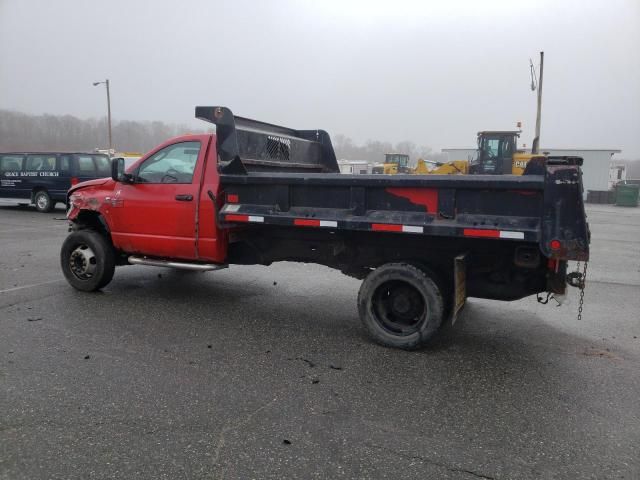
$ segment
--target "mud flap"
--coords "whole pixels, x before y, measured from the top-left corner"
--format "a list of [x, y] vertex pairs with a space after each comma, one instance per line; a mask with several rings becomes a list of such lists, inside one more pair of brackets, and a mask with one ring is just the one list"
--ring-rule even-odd
[[467, 253], [456, 256], [454, 259], [454, 288], [453, 309], [451, 321], [452, 326], [456, 322], [458, 315], [465, 305], [467, 296], [466, 293], [466, 265]]

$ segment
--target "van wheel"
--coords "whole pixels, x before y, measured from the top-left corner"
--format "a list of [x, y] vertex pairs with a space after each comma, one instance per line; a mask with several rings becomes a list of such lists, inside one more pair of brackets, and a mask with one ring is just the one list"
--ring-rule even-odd
[[378, 268], [369, 274], [363, 282], [358, 295], [358, 307], [360, 318], [365, 328], [375, 341], [385, 346], [406, 349], [414, 349], [424, 346], [436, 333], [443, 321], [443, 299], [441, 291], [434, 280], [423, 270], [405, 263], [389, 263]]
[[35, 193], [34, 199], [34, 203], [38, 212], [45, 213], [50, 212], [53, 208], [54, 205], [48, 193], [44, 190], [41, 190]]
[[113, 277], [115, 269], [115, 251], [106, 237], [93, 230], [80, 230], [71, 233], [63, 243], [60, 256], [62, 270], [67, 281], [75, 288], [82, 291], [95, 291], [107, 285]]

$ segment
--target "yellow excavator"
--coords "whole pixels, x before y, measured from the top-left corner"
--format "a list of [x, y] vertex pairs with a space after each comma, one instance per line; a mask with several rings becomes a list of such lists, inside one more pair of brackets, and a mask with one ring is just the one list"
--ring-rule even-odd
[[[415, 168], [409, 167], [409, 155], [397, 153], [386, 153], [384, 165], [375, 167], [373, 173], [396, 174], [415, 174], [419, 175], [436, 174], [507, 174], [522, 175], [530, 159], [541, 155], [526, 152], [517, 148], [517, 140], [520, 135], [520, 131], [482, 131], [478, 133], [477, 144], [478, 145], [476, 158], [472, 160], [455, 160], [447, 162], [431, 162], [419, 159]], [[426, 163], [430, 163], [434, 166], [430, 167]]]

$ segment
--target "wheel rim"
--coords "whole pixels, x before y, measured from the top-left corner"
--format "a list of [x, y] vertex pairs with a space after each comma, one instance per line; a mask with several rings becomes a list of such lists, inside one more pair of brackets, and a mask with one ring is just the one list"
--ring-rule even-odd
[[374, 316], [379, 325], [392, 334], [405, 336], [413, 334], [419, 331], [427, 316], [427, 304], [422, 294], [413, 286], [407, 282], [394, 280], [385, 282], [376, 289], [373, 296], [373, 310]]
[[79, 244], [72, 252], [69, 259], [69, 267], [74, 276], [81, 280], [89, 280], [95, 273], [97, 266], [97, 259], [91, 248], [85, 244]]
[[36, 199], [36, 204], [38, 208], [43, 210], [47, 208], [49, 203], [47, 197], [43, 194], [39, 194]]

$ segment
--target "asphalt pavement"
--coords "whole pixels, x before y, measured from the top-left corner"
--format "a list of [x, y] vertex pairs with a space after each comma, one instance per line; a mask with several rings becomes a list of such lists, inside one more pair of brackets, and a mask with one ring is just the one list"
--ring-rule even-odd
[[564, 306], [538, 304], [534, 298], [509, 303], [471, 299], [456, 325], [445, 330], [431, 348], [413, 353], [383, 348], [371, 342], [360, 325], [355, 304], [359, 282], [322, 266], [284, 263], [268, 267], [235, 267], [211, 273], [182, 273], [161, 268], [130, 266], [117, 269], [113, 282], [101, 292], [91, 294], [75, 291], [62, 278], [57, 254], [68, 229], [62, 209], [46, 215], [22, 207], [0, 207], [0, 479], [264, 479], [268, 478], [603, 479], [640, 479], [640, 209], [596, 205], [588, 208], [592, 234], [592, 252], [582, 321], [577, 321], [578, 295], [572, 288]]

